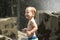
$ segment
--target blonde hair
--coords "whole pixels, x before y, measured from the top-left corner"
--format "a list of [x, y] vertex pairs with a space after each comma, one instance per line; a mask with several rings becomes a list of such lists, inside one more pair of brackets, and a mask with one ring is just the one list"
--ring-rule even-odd
[[35, 17], [36, 12], [36, 8], [34, 7], [28, 6], [30, 7], [25, 8], [28, 9], [32, 10], [31, 11], [34, 15]]

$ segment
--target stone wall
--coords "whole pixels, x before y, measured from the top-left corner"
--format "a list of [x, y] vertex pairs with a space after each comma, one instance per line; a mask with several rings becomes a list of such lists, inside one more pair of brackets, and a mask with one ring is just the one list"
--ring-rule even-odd
[[44, 39], [49, 40], [60, 40], [59, 37], [60, 39], [60, 31], [59, 33], [60, 25], [60, 15], [58, 15], [54, 13], [53, 14], [51, 13], [52, 14], [44, 13], [39, 13], [39, 19], [36, 20], [40, 20], [37, 22], [39, 22], [37, 34], [39, 38], [39, 40], [46, 40]]
[[18, 18], [15, 17], [11, 17], [7, 18], [0, 18], [0, 35], [3, 35], [12, 39], [17, 39], [17, 23], [16, 19]]

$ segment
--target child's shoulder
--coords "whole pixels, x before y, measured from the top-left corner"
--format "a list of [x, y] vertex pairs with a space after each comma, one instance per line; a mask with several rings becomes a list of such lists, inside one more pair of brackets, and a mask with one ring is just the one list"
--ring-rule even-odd
[[35, 21], [31, 21], [30, 24], [32, 27], [37, 27], [37, 25]]
[[36, 25], [36, 23], [34, 19], [29, 22], [33, 25]]

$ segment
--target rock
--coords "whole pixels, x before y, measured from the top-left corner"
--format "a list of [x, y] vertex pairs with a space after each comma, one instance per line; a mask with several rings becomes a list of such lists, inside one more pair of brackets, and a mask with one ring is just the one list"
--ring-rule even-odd
[[26, 34], [20, 31], [18, 31], [18, 40], [28, 40], [28, 38]]
[[6, 36], [0, 35], [0, 40], [12, 40], [12, 39]]
[[8, 37], [12, 39], [17, 39], [17, 33], [18, 35], [17, 30], [17, 23], [16, 22], [17, 18], [15, 17], [10, 17], [8, 18], [0, 18], [0, 34]]

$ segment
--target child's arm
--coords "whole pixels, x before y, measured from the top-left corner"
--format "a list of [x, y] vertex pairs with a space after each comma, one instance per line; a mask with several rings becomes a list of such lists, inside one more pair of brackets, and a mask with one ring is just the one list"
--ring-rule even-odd
[[24, 28], [23, 30], [22, 28], [22, 32], [26, 33], [27, 29], [28, 28]]
[[36, 23], [35, 22], [31, 22], [31, 25], [33, 29], [29, 32], [33, 33], [36, 32], [38, 28]]

